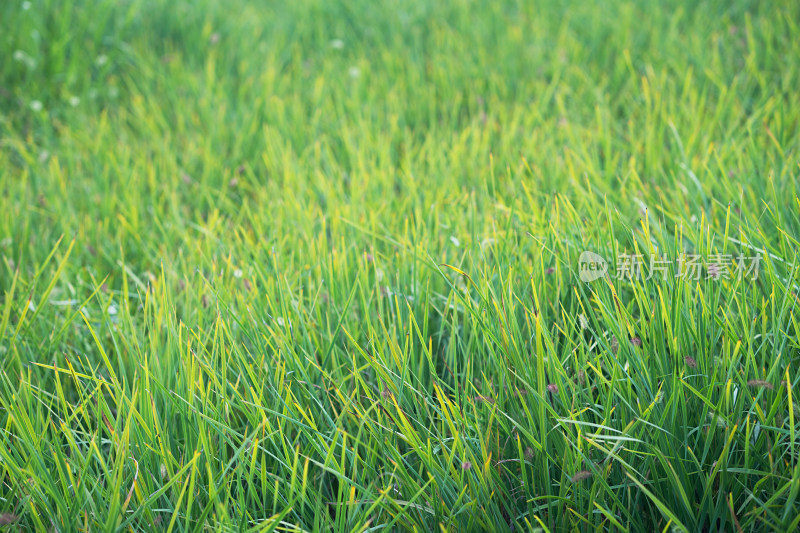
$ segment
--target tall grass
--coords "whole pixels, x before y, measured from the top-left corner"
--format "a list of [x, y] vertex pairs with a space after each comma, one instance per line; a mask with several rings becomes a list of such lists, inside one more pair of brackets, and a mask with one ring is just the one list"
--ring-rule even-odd
[[[217, 2], [12, 0], [0, 5], [0, 339], [0, 529], [41, 531], [296, 531], [305, 530], [392, 531], [794, 531], [800, 524], [800, 349], [798, 317], [800, 213], [799, 156], [800, 10], [796, 2], [448, 2]], [[628, 254], [672, 261], [664, 276], [617, 280], [614, 271]], [[579, 280], [579, 255], [586, 249], [605, 257], [613, 272], [589, 284]], [[677, 270], [682, 252], [700, 256], [705, 273], [696, 281]], [[737, 276], [736, 257], [761, 255], [758, 275]], [[705, 275], [716, 254], [726, 254], [719, 280]]]

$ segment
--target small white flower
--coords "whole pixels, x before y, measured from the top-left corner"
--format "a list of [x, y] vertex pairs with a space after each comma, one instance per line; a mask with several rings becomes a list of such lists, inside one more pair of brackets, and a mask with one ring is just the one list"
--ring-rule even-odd
[[73, 107], [77, 107], [80, 103], [80, 98], [76, 96], [73, 96], [69, 98], [69, 104]]
[[236, 269], [235, 271], [234, 269], [233, 276], [236, 278], [241, 278], [243, 275], [243, 273], [241, 269]]
[[[721, 417], [717, 417], [717, 421], [716, 422], [717, 426], [721, 428], [726, 428], [727, 424], [726, 420]], [[713, 411], [709, 411], [708, 415], [707, 413], [707, 418], [712, 421], [714, 420], [715, 414]]]
[[34, 100], [30, 102], [30, 108], [35, 112], [41, 112], [43, 109], [43, 105], [41, 101], [38, 100]]
[[98, 66], [102, 66], [106, 64], [108, 61], [108, 57], [104, 54], [102, 54], [96, 58], [96, 63]]
[[339, 50], [344, 48], [344, 42], [340, 39], [334, 39], [330, 42], [330, 46], [335, 49]]
[[115, 305], [109, 305], [108, 310], [108, 314], [111, 315], [116, 315], [118, 311]]
[[30, 1], [24, 1], [21, 6], [24, 11], [26, 11], [30, 9], [32, 4], [31, 3]]
[[584, 314], [580, 314], [579, 317], [579, 321], [581, 329], [586, 329], [590, 326], [589, 325], [588, 321]]
[[460, 246], [460, 242], [458, 238], [454, 236], [452, 236], [451, 235], [450, 240], [456, 247], [459, 247]]
[[285, 323], [284, 319], [281, 317], [277, 317], [276, 321], [277, 323], [280, 327], [284, 327]]
[[15, 50], [12, 57], [15, 61], [23, 63], [30, 69], [36, 68], [36, 60], [23, 51], [21, 50]]
[[361, 72], [359, 68], [355, 66], [353, 66], [348, 69], [348, 74], [353, 78], [357, 78], [360, 76]]

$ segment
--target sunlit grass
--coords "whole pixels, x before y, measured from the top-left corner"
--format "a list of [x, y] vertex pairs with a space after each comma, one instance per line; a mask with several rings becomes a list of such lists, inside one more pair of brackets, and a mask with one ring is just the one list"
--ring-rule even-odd
[[[85, 2], [0, 2], [0, 385], [0, 529], [42, 531], [371, 530], [464, 531], [794, 531], [800, 523], [800, 345], [798, 317], [800, 225], [799, 175], [800, 5], [793, 2], [537, 3], [385, 1], [266, 3], [144, 0]], [[615, 268], [629, 254], [672, 261], [661, 277], [616, 280]], [[606, 258], [612, 271], [590, 284], [579, 280], [578, 257], [586, 249]], [[682, 252], [700, 257], [704, 275], [693, 281], [676, 269]], [[736, 257], [761, 255], [758, 275], [736, 275]], [[727, 257], [719, 279], [705, 277], [716, 253]]]

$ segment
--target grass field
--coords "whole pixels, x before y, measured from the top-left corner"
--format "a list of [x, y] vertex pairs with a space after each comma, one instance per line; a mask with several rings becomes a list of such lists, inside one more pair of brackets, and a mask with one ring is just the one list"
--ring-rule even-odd
[[794, 1], [526, 2], [383, 0], [268, 2], [6, 0], [0, 8], [0, 530], [17, 531], [683, 531], [797, 531], [800, 523], [800, 130], [800, 4]]

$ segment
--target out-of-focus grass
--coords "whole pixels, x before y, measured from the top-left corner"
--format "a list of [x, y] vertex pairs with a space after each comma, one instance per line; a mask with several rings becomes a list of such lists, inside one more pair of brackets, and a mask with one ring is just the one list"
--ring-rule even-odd
[[[791, 531], [800, 521], [798, 304], [800, 11], [796, 2], [553, 3], [384, 1], [267, 3], [141, 0], [85, 2], [12, 0], [0, 3], [0, 442], [0, 523], [39, 531], [396, 530]], [[742, 254], [763, 256], [758, 277], [688, 280], [672, 267], [664, 279], [579, 281], [577, 262], [582, 250], [593, 250], [614, 265], [626, 254], [677, 259], [682, 252], [710, 257]]]

